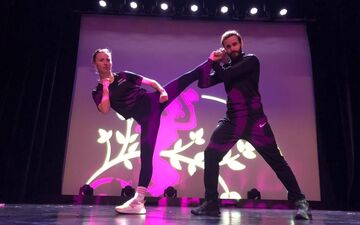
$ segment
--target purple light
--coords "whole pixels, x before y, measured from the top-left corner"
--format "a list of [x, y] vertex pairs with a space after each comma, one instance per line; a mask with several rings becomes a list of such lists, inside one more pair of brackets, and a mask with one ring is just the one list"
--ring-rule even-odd
[[[199, 101], [199, 96], [196, 91], [192, 89], [188, 89], [180, 95], [180, 97], [184, 103], [183, 105], [179, 99], [175, 99], [166, 109], [162, 116], [157, 142], [155, 148], [153, 163], [153, 173], [151, 185], [149, 186], [148, 191], [150, 193], [154, 196], [161, 196], [164, 190], [169, 186], [176, 186], [180, 180], [180, 176], [177, 170], [170, 165], [168, 161], [160, 157], [160, 151], [170, 149], [173, 144], [179, 139], [179, 131], [187, 131], [196, 128], [197, 122], [194, 105], [194, 103]], [[178, 121], [186, 116], [188, 119], [180, 122]], [[187, 116], [187, 112], [189, 112]]]

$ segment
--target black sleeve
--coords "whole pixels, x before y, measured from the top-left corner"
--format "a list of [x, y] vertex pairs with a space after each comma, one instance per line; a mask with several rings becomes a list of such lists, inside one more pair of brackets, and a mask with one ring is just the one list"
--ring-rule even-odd
[[[215, 85], [219, 83], [224, 82], [215, 74], [210, 74], [211, 68], [210, 66], [209, 68], [205, 68], [207, 69], [201, 73], [199, 78], [198, 85], [199, 88], [207, 88]], [[208, 61], [210, 61], [213, 63], [209, 64], [213, 66], [211, 67], [214, 67], [214, 64], [218, 64], [216, 62], [212, 62], [209, 58]]]
[[240, 79], [244, 76], [251, 74], [252, 74], [253, 71], [258, 70], [259, 70], [259, 66], [260, 66], [258, 58], [254, 55], [248, 55], [250, 56], [245, 56], [243, 60], [237, 63], [236, 64], [226, 68], [221, 67], [219, 64], [214, 63], [213, 68], [217, 76], [224, 81], [229, 81], [235, 78]]
[[102, 95], [102, 84], [98, 84], [96, 88], [92, 90], [92, 96], [95, 103], [97, 107], [99, 107], [97, 106], [101, 103]]
[[135, 84], [140, 86], [142, 82], [143, 78], [143, 76], [135, 73], [133, 72], [128, 71], [124, 71], [123, 74], [125, 75], [126, 79], [134, 83]]

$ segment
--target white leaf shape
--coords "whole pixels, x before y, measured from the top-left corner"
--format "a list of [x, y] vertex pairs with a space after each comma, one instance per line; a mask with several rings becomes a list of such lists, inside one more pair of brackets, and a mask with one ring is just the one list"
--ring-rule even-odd
[[175, 158], [177, 157], [171, 157], [170, 162], [173, 167], [178, 170], [182, 170], [181, 164], [180, 163], [178, 159]]
[[235, 192], [230, 192], [230, 199], [241, 199], [241, 197], [239, 193]]
[[250, 143], [245, 140], [242, 140], [242, 139], [238, 141], [236, 145], [237, 145], [237, 149], [238, 149], [240, 153], [242, 153], [245, 158], [252, 159], [256, 158], [255, 149]]
[[222, 161], [225, 162], [227, 162], [231, 157], [232, 152], [231, 148], [225, 156], [224, 156]]
[[197, 131], [196, 130], [195, 137], [196, 135], [196, 139], [198, 139], [202, 138], [204, 133], [204, 130], [205, 129], [201, 128]]
[[118, 113], [116, 113], [117, 117], [121, 120], [125, 120], [125, 118], [123, 116]]
[[196, 171], [196, 167], [194, 163], [190, 163], [188, 167], [188, 172], [190, 176], [194, 176], [193, 175]]
[[193, 141], [195, 141], [196, 144], [201, 145], [206, 142], [205, 141], [205, 140], [202, 139], [204, 133], [204, 129], [202, 128], [201, 128], [195, 132], [191, 131], [189, 134], [190, 139]]
[[194, 141], [196, 139], [196, 135], [195, 132], [191, 131], [189, 134], [190, 139]]
[[116, 131], [116, 139], [119, 144], [125, 144], [126, 142], [126, 140], [124, 136], [120, 131]]
[[132, 170], [133, 168], [131, 161], [130, 161], [126, 159], [125, 161], [124, 159], [124, 163], [125, 167], [129, 170]]
[[200, 139], [196, 139], [195, 142], [195, 144], [199, 145], [203, 145], [205, 142], [205, 140], [201, 138]]
[[194, 157], [194, 161], [197, 162], [202, 162], [204, 159], [204, 152], [201, 152], [197, 153]]
[[246, 141], [242, 139], [241, 138], [238, 142], [237, 140], [236, 146], [240, 153], [244, 152], [246, 150], [246, 146], [245, 146], [247, 142], [248, 141]]
[[138, 136], [140, 134], [136, 133], [132, 135], [131, 136], [129, 142], [130, 143], [134, 142]]
[[220, 199], [241, 199], [240, 193], [239, 195], [237, 192], [225, 192], [220, 195]]
[[229, 162], [228, 162], [227, 166], [228, 165], [230, 169], [237, 171], [245, 169], [246, 167], [245, 165], [237, 161], [234, 160]]
[[97, 142], [100, 143], [104, 143], [110, 139], [112, 135], [112, 131], [111, 130], [107, 132], [107, 131], [103, 129], [99, 129], [98, 132], [100, 137], [98, 138]]
[[252, 159], [256, 158], [256, 155], [254, 151], [250, 150], [246, 150], [246, 151], [242, 153], [244, 157], [248, 159]]
[[181, 149], [182, 145], [182, 139], [180, 139], [175, 143], [174, 148], [175, 152], [176, 151]]
[[135, 143], [131, 145], [128, 149], [128, 153], [131, 153], [136, 151], [139, 144], [139, 142], [135, 142]]
[[220, 199], [229, 199], [229, 195], [230, 197], [229, 193], [224, 192], [224, 194], [223, 192], [220, 196]]

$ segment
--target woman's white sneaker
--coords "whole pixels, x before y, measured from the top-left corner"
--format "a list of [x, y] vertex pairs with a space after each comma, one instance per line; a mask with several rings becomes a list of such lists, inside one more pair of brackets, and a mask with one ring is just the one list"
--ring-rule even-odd
[[122, 214], [145, 214], [146, 212], [146, 210], [144, 206], [144, 201], [139, 200], [135, 197], [134, 197], [123, 204], [115, 207], [115, 211]]

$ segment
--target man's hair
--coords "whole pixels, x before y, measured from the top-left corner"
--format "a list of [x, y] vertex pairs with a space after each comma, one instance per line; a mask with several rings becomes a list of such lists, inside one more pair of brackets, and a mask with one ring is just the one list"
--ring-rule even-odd
[[222, 47], [225, 40], [226, 39], [232, 36], [237, 36], [240, 44], [243, 45], [242, 38], [240, 34], [235, 30], [229, 30], [225, 32], [224, 32], [222, 36], [221, 37], [221, 43]]
[[107, 53], [107, 54], [111, 55], [111, 51], [107, 48], [98, 48], [100, 49], [96, 49], [93, 54], [92, 57], [92, 62], [95, 63], [96, 57], [97, 54], [103, 52], [103, 53]]

